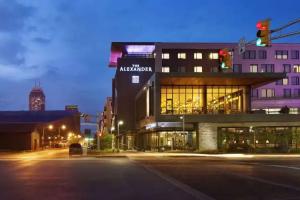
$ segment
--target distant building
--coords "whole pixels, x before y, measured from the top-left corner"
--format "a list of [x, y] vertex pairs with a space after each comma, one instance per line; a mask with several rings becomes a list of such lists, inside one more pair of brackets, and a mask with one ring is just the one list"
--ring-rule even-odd
[[78, 106], [79, 105], [66, 105], [65, 108], [65, 110], [72, 111], [77, 111], [78, 112], [79, 111]]
[[80, 134], [80, 116], [79, 112], [73, 111], [68, 111], [61, 110], [57, 111], [0, 111], [0, 150], [37, 150], [43, 147], [52, 147], [57, 146], [61, 143], [67, 143], [68, 133]]
[[112, 106], [112, 97], [107, 97], [102, 114], [100, 117], [100, 131], [105, 134], [111, 132], [112, 122], [113, 117]]
[[32, 111], [45, 111], [45, 96], [43, 91], [41, 87], [35, 85], [35, 86], [31, 91], [29, 95], [29, 110]]

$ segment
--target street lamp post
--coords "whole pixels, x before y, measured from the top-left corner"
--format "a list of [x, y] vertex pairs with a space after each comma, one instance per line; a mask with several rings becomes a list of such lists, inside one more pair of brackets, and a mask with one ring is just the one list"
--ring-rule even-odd
[[[42, 136], [42, 146], [44, 149], [45, 143], [45, 128], [43, 125]], [[54, 129], [53, 128], [53, 125], [50, 124], [50, 126], [49, 124], [47, 128], [50, 130]]]
[[185, 131], [185, 116], [183, 114], [181, 117], [180, 115], [180, 120], [181, 118], [182, 122], [183, 134]]
[[113, 130], [114, 132], [115, 128], [113, 125], [110, 130], [111, 132], [112, 142], [111, 147], [114, 152], [114, 144], [115, 142], [114, 141], [115, 137], [114, 139]]
[[123, 125], [125, 123], [121, 120], [117, 122], [119, 123], [116, 125], [118, 125], [117, 128], [117, 136], [118, 138], [117, 139], [118, 143], [117, 150], [119, 153], [120, 145], [120, 138], [119, 129], [120, 125]]
[[61, 125], [63, 126], [59, 127], [59, 133], [58, 138], [60, 138], [60, 133], [61, 129], [64, 130], [66, 129], [66, 125]]

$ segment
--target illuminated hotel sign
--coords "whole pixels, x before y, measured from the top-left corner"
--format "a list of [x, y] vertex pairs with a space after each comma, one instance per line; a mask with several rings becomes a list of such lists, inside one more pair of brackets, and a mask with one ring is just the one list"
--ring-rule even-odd
[[132, 64], [132, 66], [130, 67], [123, 67], [121, 66], [119, 70], [119, 71], [124, 72], [152, 72], [152, 68], [150, 67], [142, 67], [138, 64]]

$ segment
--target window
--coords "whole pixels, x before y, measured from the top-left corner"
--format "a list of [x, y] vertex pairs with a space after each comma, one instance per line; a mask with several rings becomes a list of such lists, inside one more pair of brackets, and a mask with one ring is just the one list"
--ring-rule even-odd
[[276, 50], [275, 53], [275, 59], [288, 59], [288, 51], [286, 50]]
[[186, 59], [186, 53], [179, 53], [177, 54], [178, 58], [179, 59]]
[[276, 85], [283, 85], [283, 79], [278, 80], [276, 81]]
[[209, 59], [218, 59], [219, 58], [218, 53], [210, 53], [209, 55]]
[[243, 59], [256, 59], [256, 51], [254, 50], [246, 50], [243, 54]]
[[294, 89], [293, 94], [295, 97], [300, 97], [300, 89], [299, 88], [295, 88], [297, 89]]
[[132, 83], [139, 83], [139, 76], [132, 76]]
[[261, 72], [274, 72], [274, 64], [262, 64], [261, 67]]
[[258, 65], [255, 64], [251, 64], [250, 67], [250, 72], [254, 72], [252, 73], [258, 72]]
[[233, 64], [233, 72], [240, 73], [242, 70], [242, 65], [240, 64]]
[[178, 72], [185, 72], [186, 70], [187, 69], [183, 66], [179, 66], [181, 67], [178, 67]]
[[170, 67], [169, 67], [165, 66], [167, 67], [162, 67], [162, 72], [167, 73], [171, 72], [170, 71]]
[[298, 64], [293, 66], [294, 72], [299, 73], [300, 73], [300, 65]]
[[286, 73], [290, 73], [291, 71], [291, 65], [289, 64], [283, 64], [284, 72]]
[[261, 89], [261, 97], [266, 98], [274, 97], [275, 96], [275, 92], [274, 89]]
[[261, 59], [266, 59], [267, 58], [267, 54], [266, 50], [259, 50], [258, 53], [258, 58]]
[[285, 89], [283, 91], [284, 93], [284, 97], [291, 97], [291, 89]]
[[162, 59], [169, 59], [170, 58], [170, 54], [168, 53], [162, 53]]
[[202, 66], [195, 66], [194, 68], [194, 72], [203, 72]]
[[291, 85], [299, 85], [299, 77], [291, 77]]
[[203, 53], [198, 52], [194, 53], [194, 59], [202, 59], [202, 54]]
[[283, 85], [288, 85], [288, 78], [284, 78], [282, 82], [283, 82]]
[[258, 89], [252, 89], [251, 95], [252, 97], [256, 97], [257, 99], [258, 95]]
[[292, 50], [291, 53], [291, 59], [299, 59], [299, 51], [297, 50]]

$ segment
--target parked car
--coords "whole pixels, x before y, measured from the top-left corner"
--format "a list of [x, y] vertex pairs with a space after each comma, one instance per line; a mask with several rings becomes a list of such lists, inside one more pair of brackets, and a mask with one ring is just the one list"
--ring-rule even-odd
[[69, 155], [82, 155], [83, 153], [83, 149], [81, 145], [81, 144], [78, 143], [74, 143], [70, 145], [69, 148]]

